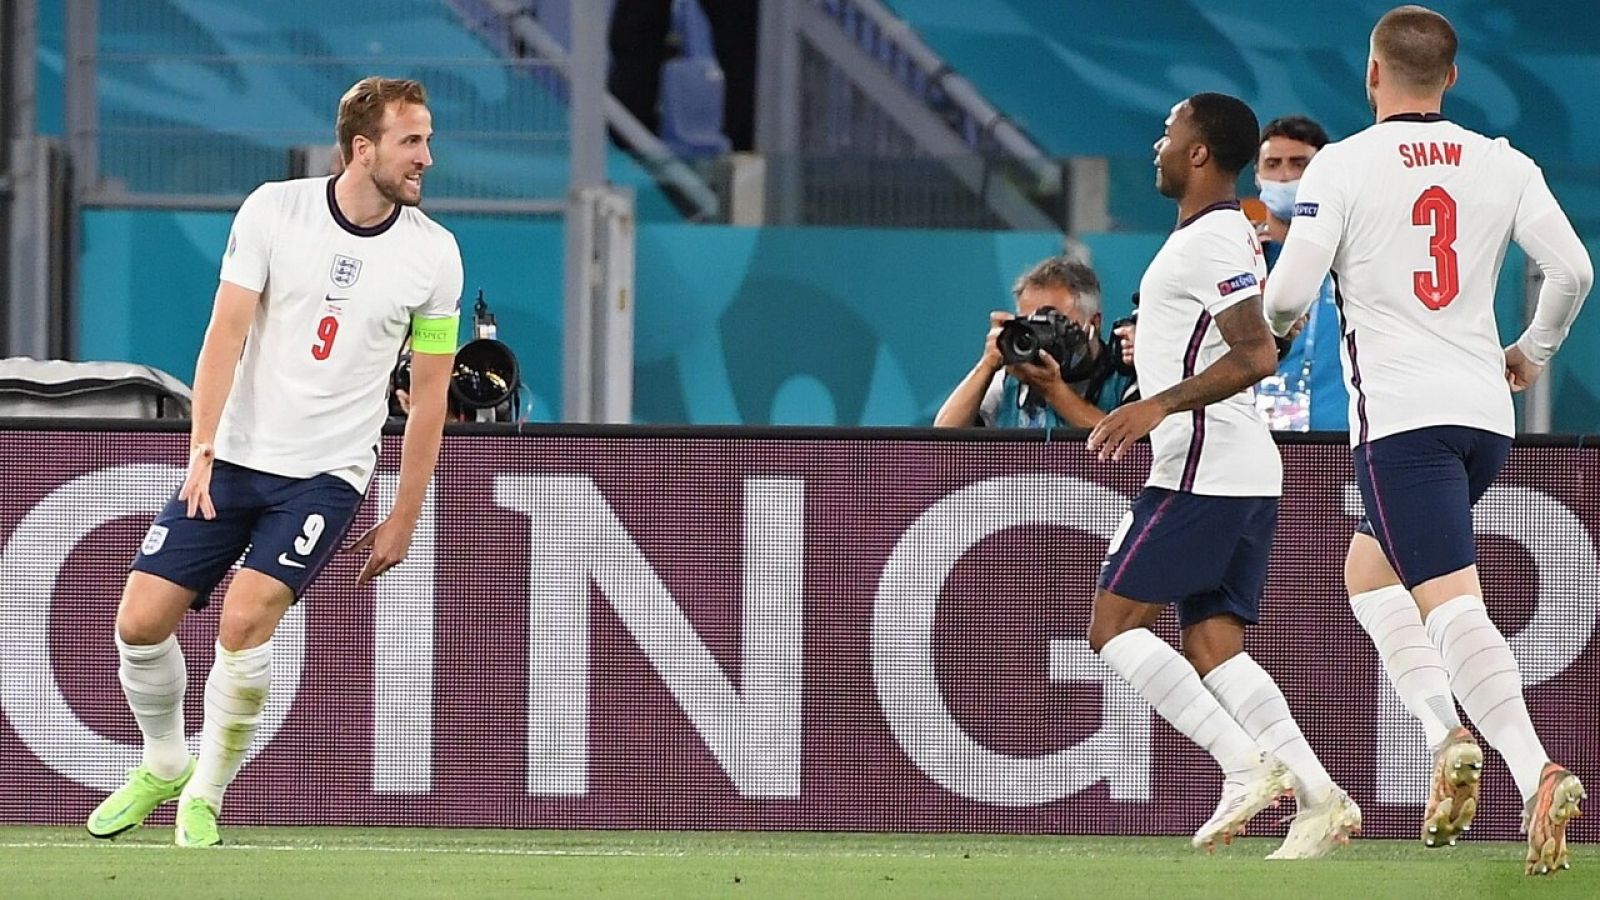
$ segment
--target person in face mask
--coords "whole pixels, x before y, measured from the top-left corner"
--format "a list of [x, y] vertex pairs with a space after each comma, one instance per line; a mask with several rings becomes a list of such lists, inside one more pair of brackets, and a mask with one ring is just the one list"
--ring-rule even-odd
[[[1348, 397], [1339, 360], [1340, 324], [1331, 281], [1325, 281], [1321, 295], [1279, 365], [1278, 372], [1257, 387], [1258, 404], [1273, 428], [1279, 430], [1348, 431]], [[1287, 116], [1272, 120], [1263, 128], [1256, 169], [1259, 197], [1268, 214], [1257, 228], [1270, 274], [1294, 218], [1297, 189], [1301, 176], [1317, 152], [1330, 141], [1322, 126], [1306, 116]]]
[[1329, 142], [1329, 137], [1320, 124], [1305, 116], [1287, 116], [1270, 121], [1263, 129], [1257, 163], [1256, 183], [1259, 189], [1259, 197], [1270, 215], [1259, 227], [1261, 239], [1281, 244], [1294, 215], [1293, 208], [1300, 178], [1315, 154]]

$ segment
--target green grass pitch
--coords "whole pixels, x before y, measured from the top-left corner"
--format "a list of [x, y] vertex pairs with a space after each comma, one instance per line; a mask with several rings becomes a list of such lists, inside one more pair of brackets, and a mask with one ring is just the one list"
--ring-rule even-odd
[[74, 827], [0, 827], [0, 897], [104, 898], [108, 900], [283, 897], [396, 898], [601, 897], [881, 897], [926, 898], [1089, 897], [1098, 900], [1138, 900], [1142, 898], [1435, 898], [1600, 898], [1600, 846], [1573, 846], [1573, 869], [1550, 878], [1531, 879], [1521, 874], [1522, 845], [1468, 841], [1455, 848], [1430, 852], [1413, 842], [1359, 841], [1325, 861], [1272, 864], [1261, 859], [1277, 845], [1270, 839], [1245, 839], [1211, 857], [1192, 852], [1183, 838], [1013, 837], [986, 835], [877, 835], [828, 833], [624, 832], [366, 828], [224, 828], [225, 847], [182, 851], [170, 846], [171, 828], [140, 829], [113, 841], [97, 841]]

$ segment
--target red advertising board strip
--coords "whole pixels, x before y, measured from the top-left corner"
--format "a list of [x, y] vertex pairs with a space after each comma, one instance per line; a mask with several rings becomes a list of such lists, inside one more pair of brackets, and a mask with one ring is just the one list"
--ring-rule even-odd
[[[1103, 552], [1148, 464], [1146, 447], [1116, 466], [1091, 460], [1080, 443], [897, 439], [883, 432], [826, 439], [726, 433], [451, 436], [407, 563], [367, 588], [355, 589], [356, 560], [339, 556], [290, 616], [274, 642], [274, 685], [252, 757], [228, 796], [225, 821], [240, 824], [409, 824], [524, 827], [743, 828], [1177, 834], [1192, 831], [1212, 809], [1220, 777], [1209, 759], [1149, 712], [1086, 648], [1089, 601]], [[154, 513], [180, 482], [186, 437], [173, 433], [0, 431], [0, 456], [10, 461], [0, 497], [0, 822], [77, 823], [137, 760], [137, 731], [118, 687], [111, 624], [126, 565]], [[1283, 446], [1287, 482], [1262, 625], [1250, 633], [1249, 650], [1277, 680], [1330, 773], [1364, 806], [1368, 835], [1414, 837], [1429, 770], [1421, 733], [1391, 693], [1342, 593], [1342, 557], [1360, 506], [1344, 445], [1296, 443]], [[1599, 612], [1600, 450], [1570, 446], [1517, 446], [1506, 472], [1475, 512], [1489, 605], [1524, 667], [1529, 705], [1549, 751], [1585, 776], [1600, 776], [1600, 656], [1593, 639]], [[1491, 751], [1476, 837], [1515, 838], [1520, 806], [1509, 773]], [[180, 628], [189, 665], [188, 730], [197, 734], [217, 604]], [[357, 529], [392, 499], [400, 446], [392, 436]], [[1572, 837], [1593, 841], [1600, 828], [1583, 818]]]

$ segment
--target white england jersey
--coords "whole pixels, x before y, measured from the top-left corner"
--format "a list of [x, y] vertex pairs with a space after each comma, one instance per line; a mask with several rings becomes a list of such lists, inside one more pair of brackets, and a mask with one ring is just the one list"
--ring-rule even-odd
[[215, 437], [217, 458], [245, 467], [299, 479], [329, 472], [364, 492], [375, 465], [386, 409], [387, 382], [414, 317], [447, 319], [457, 317], [464, 275], [455, 237], [414, 207], [398, 206], [390, 219], [371, 227], [356, 227], [341, 214], [334, 199], [334, 179], [319, 177], [263, 184], [247, 198], [236, 215], [221, 267], [221, 279], [262, 294]]
[[[1235, 201], [1211, 206], [1185, 221], [1169, 236], [1141, 279], [1135, 363], [1141, 394], [1150, 398], [1211, 365], [1230, 349], [1214, 323], [1215, 316], [1237, 303], [1260, 295], [1266, 272], [1264, 257], [1254, 229]], [[1152, 433], [1153, 464], [1146, 485], [1204, 495], [1265, 497], [1281, 495], [1282, 468], [1279, 453], [1266, 424], [1255, 409], [1253, 387], [1202, 409], [1167, 416]]]
[[1350, 400], [1351, 441], [1356, 444], [1435, 424], [1467, 426], [1511, 436], [1515, 427], [1504, 356], [1494, 316], [1494, 293], [1508, 241], [1541, 217], [1559, 208], [1536, 164], [1502, 139], [1490, 139], [1432, 114], [1407, 114], [1387, 119], [1317, 153], [1300, 182], [1291, 236], [1333, 252], [1332, 272], [1343, 323], [1341, 351]]

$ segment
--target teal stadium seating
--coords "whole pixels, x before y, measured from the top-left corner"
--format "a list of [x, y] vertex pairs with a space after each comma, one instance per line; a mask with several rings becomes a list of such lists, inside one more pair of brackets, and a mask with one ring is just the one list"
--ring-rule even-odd
[[[1396, 4], [1387, 0], [1271, 4], [1242, 0], [1147, 0], [1133, 4], [1071, 0], [886, 0], [929, 44], [1054, 156], [1103, 155], [1118, 161], [1114, 212], [1121, 228], [1166, 228], [1170, 212], [1150, 190], [1150, 147], [1172, 102], [1190, 93], [1212, 89], [1241, 96], [1265, 119], [1293, 113], [1310, 114], [1338, 138], [1372, 122], [1362, 89], [1368, 34], [1379, 16]], [[1600, 138], [1600, 21], [1588, 0], [1518, 0], [1508, 3], [1473, 0], [1434, 0], [1428, 4], [1451, 17], [1462, 38], [1461, 81], [1447, 99], [1446, 113], [1469, 128], [1507, 137], [1544, 166], [1553, 188], [1586, 235], [1600, 236], [1600, 168], [1592, 153]]]
[[[444, 3], [433, 0], [363, 0], [351, 3], [308, 3], [301, 0], [214, 0], [202, 4], [173, 0], [102, 1], [99, 6], [101, 172], [138, 194], [241, 194], [262, 181], [285, 177], [290, 146], [332, 142], [332, 113], [342, 91], [363, 75], [378, 74], [419, 78], [430, 88], [439, 163], [430, 174], [429, 195], [493, 200], [562, 198], [567, 184], [567, 115], [558, 80], [536, 68], [509, 66]], [[39, 125], [41, 132], [61, 134], [63, 125], [64, 3], [41, 3], [40, 8]], [[641, 219], [672, 221], [680, 218], [646, 172], [625, 152], [612, 148], [607, 163], [611, 180], [636, 188]]]

